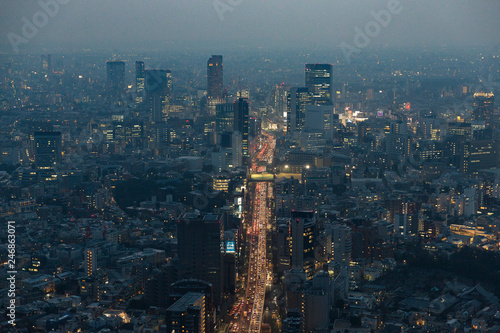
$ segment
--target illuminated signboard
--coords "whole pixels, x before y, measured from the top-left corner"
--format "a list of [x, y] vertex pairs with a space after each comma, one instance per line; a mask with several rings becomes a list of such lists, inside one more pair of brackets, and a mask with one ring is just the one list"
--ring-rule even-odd
[[235, 253], [235, 242], [233, 241], [227, 241], [226, 244], [226, 253]]

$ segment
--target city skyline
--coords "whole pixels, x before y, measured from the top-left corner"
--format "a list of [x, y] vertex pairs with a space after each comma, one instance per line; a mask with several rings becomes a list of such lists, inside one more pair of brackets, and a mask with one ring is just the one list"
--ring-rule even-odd
[[500, 5], [496, 1], [432, 0], [275, 0], [183, 0], [62, 0], [0, 1], [0, 227], [0, 332], [281, 333], [500, 332], [500, 43]]

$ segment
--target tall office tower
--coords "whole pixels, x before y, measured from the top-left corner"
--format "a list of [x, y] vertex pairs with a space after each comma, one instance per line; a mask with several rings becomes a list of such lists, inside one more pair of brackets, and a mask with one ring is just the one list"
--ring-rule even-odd
[[178, 253], [180, 268], [185, 274], [186, 277], [204, 280], [212, 284], [213, 288], [214, 301], [214, 305], [217, 306], [221, 304], [221, 297], [223, 289], [223, 280], [222, 276], [223, 268], [223, 238], [224, 232], [222, 215], [210, 214], [185, 213], [180, 218], [177, 225], [178, 241]]
[[406, 157], [410, 156], [411, 152], [411, 137], [410, 137], [406, 121], [393, 121], [390, 126], [390, 133], [386, 135], [386, 152], [393, 160], [398, 160], [402, 157]]
[[41, 73], [43, 74], [47, 74], [52, 73], [52, 69], [51, 56], [50, 54], [46, 55], [42, 55], [41, 58]]
[[85, 274], [87, 277], [95, 275], [97, 271], [97, 253], [96, 249], [86, 249], [85, 254]]
[[291, 269], [302, 269], [306, 274], [308, 280], [312, 279], [315, 270], [314, 247], [316, 224], [314, 217], [314, 211], [292, 211], [291, 215], [292, 215], [290, 222], [291, 252]]
[[331, 257], [333, 262], [346, 266], [348, 266], [351, 260], [352, 246], [352, 239], [351, 228], [346, 225], [340, 224], [331, 224], [326, 227], [327, 233], [327, 239], [329, 240], [326, 251]]
[[232, 166], [233, 168], [240, 167], [243, 165], [243, 138], [242, 133], [236, 131], [232, 133], [231, 141], [232, 141], [231, 145], [232, 149]]
[[332, 137], [337, 126], [339, 120], [338, 115], [334, 115], [334, 110], [332, 105], [307, 105], [305, 108], [305, 130], [311, 132], [323, 132], [328, 139]]
[[175, 332], [204, 333], [206, 332], [205, 311], [205, 295], [201, 293], [189, 292], [182, 297], [166, 310], [166, 332]]
[[217, 133], [230, 132], [234, 131], [235, 124], [234, 120], [235, 120], [235, 103], [225, 103], [216, 105], [216, 129]]
[[314, 102], [320, 104], [328, 104], [332, 102], [332, 95], [331, 91], [332, 87], [332, 64], [306, 64], [305, 69], [305, 78], [306, 86], [312, 94]]
[[276, 268], [278, 273], [282, 273], [290, 269], [290, 245], [289, 241], [290, 225], [290, 220], [291, 219], [287, 218], [280, 217], [276, 219], [277, 231], [273, 235], [273, 257], [274, 261], [273, 264]]
[[125, 78], [125, 61], [107, 61], [106, 66], [107, 64], [107, 84], [112, 93], [118, 95], [124, 93], [126, 85]]
[[143, 96], [145, 85], [145, 65], [143, 61], [136, 61], [135, 66], [136, 64], [136, 102], [141, 103], [143, 100]]
[[273, 94], [272, 99], [273, 108], [275, 109], [276, 113], [279, 117], [283, 117], [283, 119], [286, 119], [287, 99], [289, 87], [288, 87], [283, 84], [280, 84], [275, 86]]
[[221, 100], [223, 97], [223, 59], [222, 55], [212, 55], [212, 57], [208, 60], [207, 65], [207, 95], [209, 99]]
[[154, 70], [145, 70], [145, 80], [144, 87], [146, 94], [146, 100], [150, 114], [151, 121], [155, 122], [166, 121], [168, 115], [170, 103], [172, 81], [171, 70], [162, 70], [156, 69]]
[[494, 93], [487, 93], [481, 92], [474, 94], [474, 99], [473, 108], [474, 106], [473, 115], [473, 120], [481, 121], [485, 121], [486, 125], [490, 126], [497, 122], [494, 116]]
[[38, 169], [50, 169], [54, 168], [57, 164], [61, 162], [62, 148], [61, 132], [35, 132], [34, 137], [34, 142], [35, 164]]
[[301, 131], [305, 125], [305, 111], [306, 105], [313, 105], [312, 97], [312, 93], [307, 88], [303, 87], [292, 87], [288, 95], [287, 106], [287, 133], [292, 134], [297, 131]]
[[243, 98], [239, 98], [239, 99], [235, 101], [234, 112], [234, 131], [240, 132], [242, 136], [242, 155], [244, 162], [249, 158], [249, 105], [248, 100]]

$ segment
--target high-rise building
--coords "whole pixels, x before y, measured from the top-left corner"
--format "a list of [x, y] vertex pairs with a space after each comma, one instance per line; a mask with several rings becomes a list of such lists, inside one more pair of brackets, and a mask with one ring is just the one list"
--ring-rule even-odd
[[328, 104], [332, 101], [331, 97], [332, 95], [331, 91], [332, 87], [332, 64], [306, 64], [305, 69], [305, 78], [306, 86], [312, 94], [313, 99], [315, 103], [322, 104]]
[[494, 111], [494, 93], [487, 93], [481, 92], [474, 94], [474, 101], [473, 105], [474, 109], [473, 114], [473, 120], [481, 121], [485, 121], [487, 126], [491, 126], [495, 122]]
[[148, 106], [150, 114], [151, 120], [155, 122], [165, 121], [168, 116], [172, 83], [171, 70], [162, 70], [156, 69], [154, 70], [145, 70], [145, 82], [144, 84]]
[[185, 295], [189, 293], [202, 293], [205, 297], [205, 311], [204, 309], [205, 317], [205, 329], [207, 333], [214, 331], [214, 325], [215, 313], [213, 305], [213, 298], [212, 285], [206, 281], [194, 279], [184, 279], [171, 284], [170, 289], [170, 304], [173, 304], [183, 297]]
[[193, 292], [188, 292], [171, 306], [166, 311], [166, 332], [172, 332], [179, 333], [183, 332], [196, 333], [206, 333], [205, 310], [205, 294]]
[[283, 321], [282, 325], [283, 329], [283, 333], [299, 333], [303, 332], [303, 316], [300, 310], [296, 309], [290, 309], [287, 314], [287, 316]]
[[212, 284], [213, 288], [214, 302], [216, 306], [221, 304], [221, 296], [223, 289], [223, 281], [222, 277], [223, 267], [223, 256], [222, 249], [224, 248], [223, 239], [224, 232], [223, 223], [223, 216], [214, 214], [206, 214], [186, 213], [181, 216], [177, 224], [178, 244], [178, 253], [180, 268], [184, 272], [186, 277], [204, 280]]
[[207, 95], [209, 99], [216, 99], [221, 100], [223, 97], [223, 59], [222, 55], [214, 55], [207, 61]]
[[313, 105], [312, 93], [307, 88], [303, 87], [292, 87], [288, 95], [287, 106], [287, 133], [293, 133], [297, 131], [301, 131], [305, 125], [305, 111], [306, 105]]
[[333, 106], [329, 105], [306, 105], [305, 110], [305, 131], [320, 131], [324, 133], [329, 137], [332, 136], [338, 122], [338, 115], [334, 115], [334, 111]]
[[235, 112], [234, 111], [235, 103], [225, 103], [223, 104], [218, 104], [216, 107], [216, 131], [219, 133], [228, 132], [232, 132], [234, 129]]
[[232, 150], [232, 166], [233, 168], [240, 167], [243, 165], [243, 138], [242, 133], [236, 131], [232, 133], [232, 144], [231, 142]]
[[290, 222], [290, 237], [291, 243], [290, 247], [291, 251], [291, 269], [302, 269], [306, 274], [308, 280], [312, 279], [315, 270], [314, 247], [316, 224], [314, 217], [314, 211], [297, 211], [293, 210], [291, 214], [292, 216]]
[[42, 71], [41, 69], [42, 74], [48, 74], [52, 73], [52, 68], [51, 55], [49, 54], [47, 55], [42, 55], [41, 58], [41, 63]]
[[140, 103], [143, 101], [143, 97], [145, 85], [145, 65], [143, 61], [136, 61], [135, 66], [136, 64], [136, 102]]
[[235, 103], [234, 110], [234, 131], [240, 132], [242, 136], [242, 156], [244, 160], [249, 158], [249, 105], [248, 100], [243, 98], [239, 98]]
[[125, 61], [109, 61], [106, 63], [107, 67], [107, 81], [108, 87], [112, 93], [116, 94], [120, 94], [124, 93], [126, 85], [125, 76]]
[[96, 249], [87, 249], [85, 252], [85, 274], [87, 277], [95, 275], [97, 271], [97, 253]]
[[50, 169], [54, 168], [57, 164], [61, 162], [62, 148], [61, 150], [62, 143], [61, 136], [61, 132], [35, 132], [34, 136], [34, 140], [35, 164], [38, 169]]
[[352, 241], [351, 228], [346, 225], [342, 224], [333, 224], [327, 226], [327, 237], [328, 241], [326, 250], [329, 255], [331, 255], [332, 261], [341, 265], [348, 266], [351, 260], [352, 245]]
[[386, 152], [389, 156], [395, 160], [397, 160], [402, 157], [406, 157], [410, 156], [411, 152], [411, 138], [409, 134], [407, 122], [403, 120], [400, 120], [391, 122], [390, 129], [390, 133], [386, 135]]

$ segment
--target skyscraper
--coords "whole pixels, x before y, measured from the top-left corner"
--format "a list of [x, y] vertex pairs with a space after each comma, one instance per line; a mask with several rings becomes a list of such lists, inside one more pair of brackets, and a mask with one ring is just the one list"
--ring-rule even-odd
[[85, 252], [85, 275], [88, 277], [95, 275], [97, 271], [97, 251], [94, 249], [87, 249]]
[[346, 266], [348, 266], [351, 260], [352, 248], [352, 233], [351, 228], [346, 225], [342, 224], [332, 224], [327, 226], [326, 230], [328, 242], [327, 245], [327, 252], [331, 257], [333, 262]]
[[136, 96], [136, 102], [141, 103], [143, 100], [143, 96], [145, 85], [145, 66], [143, 61], [136, 61]]
[[223, 236], [224, 232], [222, 215], [208, 214], [186, 213], [181, 216], [177, 224], [178, 244], [178, 253], [180, 268], [187, 277], [204, 280], [212, 284], [213, 288], [214, 305], [220, 305], [223, 288], [223, 281], [222, 277], [223, 267]]
[[125, 84], [126, 86], [125, 77], [125, 61], [107, 61], [107, 83], [109, 88], [113, 94], [122, 94], [125, 90]]
[[51, 54], [47, 54], [49, 55], [43, 55], [41, 56], [42, 74], [47, 74], [52, 73], [52, 69]]
[[223, 59], [222, 55], [214, 55], [207, 61], [207, 95], [209, 99], [216, 99], [221, 100], [223, 97]]
[[172, 79], [170, 70], [162, 70], [157, 69], [153, 70], [145, 70], [145, 81], [144, 85], [146, 94], [147, 101], [151, 119], [153, 122], [165, 121], [168, 115], [170, 100]]
[[313, 99], [315, 103], [322, 104], [327, 104], [331, 103], [332, 71], [332, 65], [328, 64], [306, 64], [305, 71], [305, 78], [306, 86], [312, 94]]
[[216, 105], [216, 131], [220, 134], [224, 132], [231, 132], [234, 130], [235, 122], [234, 123], [235, 117], [235, 103], [225, 103]]
[[242, 141], [241, 145], [242, 149], [242, 153], [243, 159], [247, 159], [249, 155], [248, 150], [248, 134], [250, 130], [249, 115], [249, 107], [248, 100], [244, 98], [241, 98], [234, 102], [234, 130], [241, 133]]
[[34, 136], [34, 140], [35, 164], [38, 169], [51, 169], [55, 167], [61, 160], [61, 154], [62, 156], [61, 147], [62, 143], [61, 138], [61, 132], [35, 132]]
[[313, 277], [315, 268], [314, 249], [314, 236], [316, 225], [314, 218], [314, 211], [292, 211], [292, 217], [290, 221], [291, 251], [291, 269], [303, 269], [307, 276], [308, 281]]
[[304, 128], [305, 124], [305, 109], [306, 105], [313, 105], [312, 97], [312, 93], [307, 88], [303, 87], [292, 87], [288, 95], [287, 106], [287, 133], [292, 133], [296, 131], [300, 131]]
[[473, 105], [474, 109], [473, 114], [473, 120], [481, 121], [485, 122], [487, 126], [491, 126], [495, 122], [494, 113], [494, 93], [487, 93], [481, 92], [474, 94], [474, 101]]

